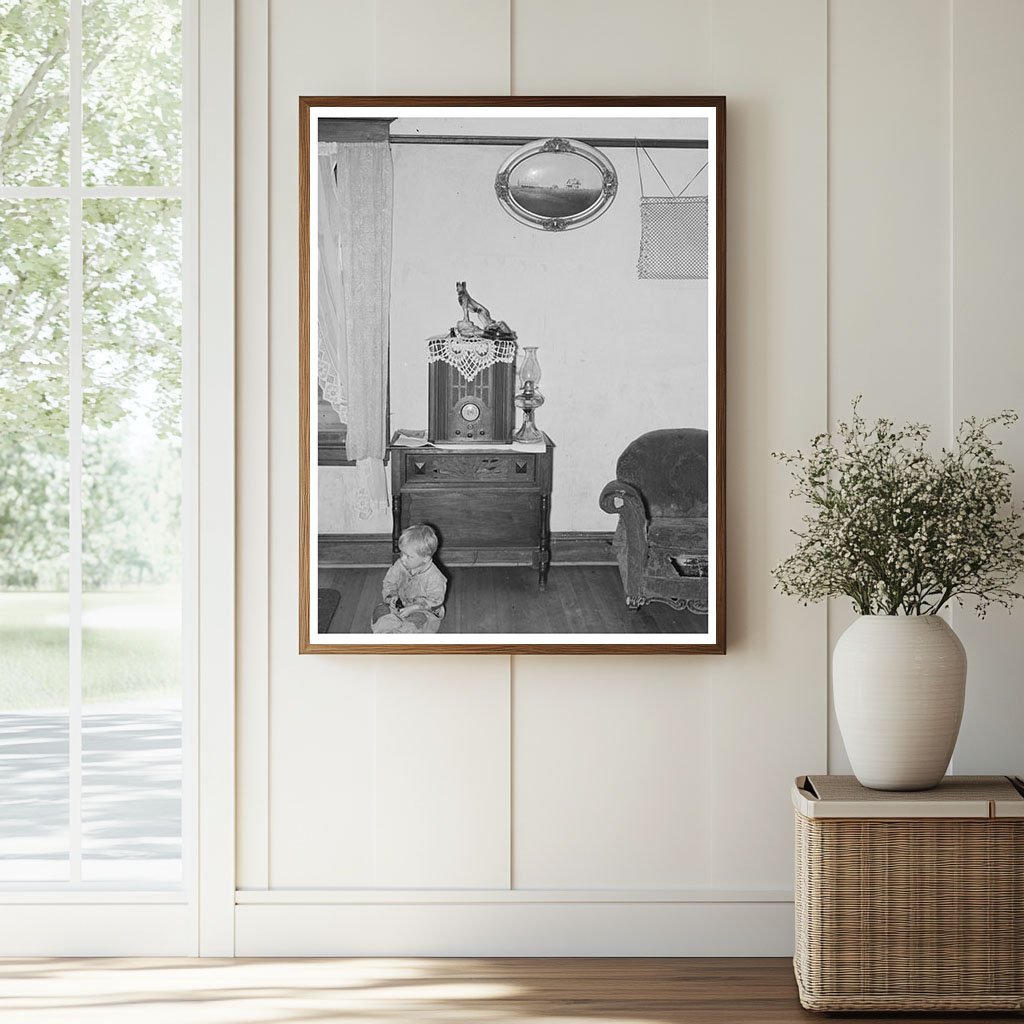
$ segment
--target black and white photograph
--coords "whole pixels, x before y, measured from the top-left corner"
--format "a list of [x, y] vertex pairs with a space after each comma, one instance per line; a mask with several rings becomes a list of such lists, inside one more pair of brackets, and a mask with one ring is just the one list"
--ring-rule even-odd
[[300, 649], [303, 653], [558, 652], [724, 653], [724, 102], [723, 98], [301, 98], [300, 106]]

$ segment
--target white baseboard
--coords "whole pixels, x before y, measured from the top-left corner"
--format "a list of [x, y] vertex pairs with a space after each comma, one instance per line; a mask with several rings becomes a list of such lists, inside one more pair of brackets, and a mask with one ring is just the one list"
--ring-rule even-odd
[[608, 899], [594, 902], [483, 901], [479, 902], [351, 903], [243, 902], [236, 906], [236, 956], [506, 956], [529, 957], [568, 956], [791, 956], [793, 952], [793, 903], [769, 898], [765, 901], [713, 902], [614, 902]]

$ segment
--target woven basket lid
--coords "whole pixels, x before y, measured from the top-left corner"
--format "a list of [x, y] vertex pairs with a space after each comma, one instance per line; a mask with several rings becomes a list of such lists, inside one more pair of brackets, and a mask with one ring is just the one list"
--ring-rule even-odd
[[1024, 783], [1006, 776], [948, 776], [936, 787], [930, 790], [906, 792], [873, 790], [861, 786], [853, 775], [815, 775], [796, 778], [792, 793], [793, 804], [798, 811], [810, 818], [1024, 818]]

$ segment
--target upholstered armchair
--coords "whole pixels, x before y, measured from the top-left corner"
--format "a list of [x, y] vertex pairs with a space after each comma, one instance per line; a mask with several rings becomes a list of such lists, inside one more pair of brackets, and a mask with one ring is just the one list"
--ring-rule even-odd
[[657, 430], [642, 435], [627, 446], [616, 464], [616, 479], [605, 486], [600, 497], [600, 508], [619, 517], [613, 543], [624, 587], [627, 607], [634, 609], [653, 600], [702, 615], [708, 612], [708, 497], [707, 430], [682, 428]]

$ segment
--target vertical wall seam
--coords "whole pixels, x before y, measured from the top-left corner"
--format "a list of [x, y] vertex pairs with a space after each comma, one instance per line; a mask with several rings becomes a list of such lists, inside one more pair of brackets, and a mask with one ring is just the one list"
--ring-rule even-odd
[[[269, 483], [269, 456], [271, 443], [270, 386], [269, 301], [271, 292], [270, 249], [270, 227], [271, 223], [270, 194], [271, 154], [269, 125], [271, 60], [270, 0], [263, 0], [262, 21], [266, 39], [264, 58], [265, 72], [262, 121], [266, 126], [266, 186], [264, 200], [266, 231], [266, 250], [263, 266], [265, 293], [267, 297], [267, 332], [264, 339], [267, 388], [265, 394], [267, 413], [264, 429], [263, 444], [267, 467], [265, 504], [267, 531], [265, 550], [266, 577], [269, 589], [272, 567], [270, 554], [271, 490]], [[270, 718], [271, 693], [270, 686], [270, 641], [271, 631], [269, 597], [265, 606], [265, 659], [262, 683], [265, 708], [262, 740], [266, 745], [265, 780], [265, 887], [270, 888], [272, 876], [272, 787], [271, 763], [272, 749]]]
[[514, 38], [513, 34], [514, 26], [514, 0], [507, 0], [508, 22], [508, 85], [507, 87], [508, 95], [515, 95], [514, 68], [514, 46], [513, 42]]
[[379, 55], [378, 51], [379, 29], [379, 2], [374, 2], [374, 13], [372, 25], [373, 37], [373, 44], [372, 48], [373, 58], [372, 72], [373, 78], [373, 91], [375, 95], [379, 95], [380, 91], [378, 69], [379, 71]]
[[[514, 838], [515, 820], [515, 757], [514, 753], [515, 733], [514, 717], [515, 713], [515, 656], [509, 654], [507, 661], [506, 709], [507, 717], [508, 748], [507, 757], [507, 885], [510, 890], [515, 888], [515, 842]], [[508, 95], [515, 95], [514, 78], [514, 49], [513, 40], [514, 18], [514, 0], [507, 0], [508, 24], [507, 44], [508, 54]]]
[[[954, 349], [954, 298], [955, 294], [954, 247], [954, 170], [955, 164], [954, 123], [954, 25], [953, 0], [947, 0], [947, 148], [947, 269], [948, 273], [947, 316], [947, 442], [951, 447], [955, 429], [955, 404], [954, 381], [955, 356]], [[956, 613], [954, 602], [950, 602], [948, 614], [950, 625], [955, 627]], [[956, 746], [947, 772], [955, 775]]]
[[707, 814], [711, 825], [707, 830], [707, 853], [708, 859], [707, 882], [710, 888], [714, 888], [716, 883], [715, 857], [716, 843], [716, 817], [714, 813], [716, 792], [716, 774], [714, 767], [716, 762], [715, 698], [716, 688], [714, 684], [716, 674], [713, 667], [707, 680], [710, 689], [707, 707], [708, 729], [709, 740], [708, 747], [708, 762], [712, 769], [707, 772]]
[[[708, 722], [708, 762], [712, 769], [707, 772], [707, 810], [709, 825], [707, 829], [708, 885], [714, 887], [716, 878], [716, 862], [715, 858], [717, 827], [717, 819], [714, 813], [716, 777], [714, 767], [716, 763], [716, 689], [715, 682], [717, 664], [713, 664], [707, 677], [707, 682], [710, 688], [707, 710]], [[714, 24], [715, 0], [708, 0], [708, 36], [707, 41], [710, 93], [717, 96], [715, 71]], [[729, 243], [728, 234], [729, 216], [726, 208], [726, 292], [728, 296], [728, 255]], [[728, 386], [728, 311], [726, 307], [726, 386]], [[728, 203], [728, 149], [729, 145], [726, 137], [726, 203]], [[726, 621], [728, 622], [728, 607], [726, 607]], [[726, 517], [728, 514], [728, 503], [726, 503]], [[728, 581], [728, 571], [726, 571], [726, 586]], [[725, 128], [728, 133], [728, 117]]]
[[714, 15], [715, 5], [714, 0], [708, 0], [708, 46], [709, 56], [708, 63], [710, 71], [710, 88], [713, 95], [718, 94], [715, 85], [714, 41]]
[[[707, 772], [707, 799], [706, 810], [708, 825], [706, 832], [706, 854], [708, 858], [707, 876], [709, 885], [713, 885], [715, 877], [715, 843], [717, 822], [712, 810], [715, 805], [715, 770]], [[708, 727], [708, 758], [710, 765], [714, 766], [716, 757], [715, 746], [715, 670], [713, 666], [705, 675], [705, 684], [710, 690], [707, 707]], [[715, 85], [714, 36], [714, 22], [715, 0], [707, 0], [707, 37], [709, 80], [709, 93], [717, 96], [718, 91]], [[725, 368], [725, 386], [728, 387], [728, 311], [727, 306], [719, 312], [726, 319]], [[728, 211], [726, 211], [725, 265], [726, 283], [726, 296], [728, 293]], [[724, 636], [716, 617], [715, 631], [718, 636]], [[724, 608], [726, 622], [729, 622], [727, 600]], [[716, 420], [723, 415], [716, 405], [715, 412]], [[728, 174], [728, 155], [726, 155], [726, 179]], [[716, 134], [719, 126], [716, 114], [715, 127]], [[720, 585], [725, 586], [728, 576], [726, 560], [726, 580]], [[725, 193], [728, 197], [728, 181], [726, 180]], [[726, 413], [726, 438], [728, 434], [727, 411]], [[728, 514], [728, 503], [726, 498], [726, 519]], [[728, 138], [724, 142], [728, 153]], [[709, 421], [709, 429], [714, 425]], [[726, 400], [725, 409], [729, 408]]]
[[[235, 248], [236, 302], [235, 456], [237, 499], [235, 516], [236, 688], [235, 764], [238, 772], [236, 822], [239, 833], [235, 851], [236, 885], [248, 888], [270, 888], [272, 876], [271, 659], [270, 596], [273, 592], [271, 553], [271, 491], [270, 487], [271, 405], [269, 327], [270, 303], [270, 111], [271, 13], [269, 0], [256, 0], [238, 7], [234, 41], [236, 91], [235, 104]], [[243, 517], [242, 509], [255, 510]]]
[[[825, 320], [825, 430], [831, 429], [832, 415], [831, 390], [831, 296], [832, 262], [831, 213], [832, 206], [831, 173], [832, 168], [831, 123], [831, 24], [832, 0], [828, 0], [825, 9], [825, 98], [825, 256], [825, 293], [824, 298]], [[829, 770], [832, 751], [831, 720], [832, 684], [831, 659], [829, 650], [832, 625], [833, 601], [828, 598], [825, 603], [825, 676], [826, 692], [824, 728], [825, 736], [825, 769]]]
[[955, 278], [954, 249], [955, 245], [954, 226], [954, 194], [955, 149], [954, 138], [955, 126], [954, 79], [955, 73], [954, 50], [954, 0], [947, 0], [948, 63], [947, 76], [947, 157], [948, 161], [947, 176], [947, 194], [948, 294], [947, 299], [948, 415], [947, 436], [950, 444], [953, 440], [955, 403], [954, 378], [955, 353], [954, 348], [954, 314]]
[[507, 865], [507, 885], [510, 890], [515, 888], [515, 847], [514, 838], [515, 778], [514, 774], [515, 766], [514, 750], [515, 736], [515, 682], [513, 657], [511, 655], [508, 662], [509, 668], [507, 692], [508, 754], [508, 792], [507, 815]]
[[373, 691], [372, 711], [373, 733], [372, 776], [371, 784], [373, 797], [371, 804], [371, 841], [372, 887], [379, 887], [379, 859], [378, 855], [379, 837], [379, 750], [380, 746], [379, 737], [379, 716], [378, 712], [379, 698], [379, 672], [375, 666], [373, 682]]
[[[372, 792], [371, 811], [371, 880], [374, 887], [379, 886], [379, 819], [380, 737], [379, 704], [380, 672], [375, 663], [373, 679], [372, 724], [373, 731], [372, 772], [371, 788]], [[380, 9], [379, 2], [374, 2], [372, 29], [373, 36], [372, 43], [373, 62], [372, 66], [373, 94], [380, 95], [379, 72], [379, 19]]]
[[953, 437], [955, 400], [954, 389], [954, 202], [954, 171], [955, 163], [954, 128], [954, 77], [955, 73], [954, 54], [954, 31], [953, 0], [947, 0], [948, 61], [947, 80], [947, 128], [948, 132], [947, 147], [948, 170], [947, 177], [948, 194], [947, 199], [948, 286], [949, 292], [947, 297], [948, 311], [947, 339], [948, 351], [948, 436], [950, 443]]

